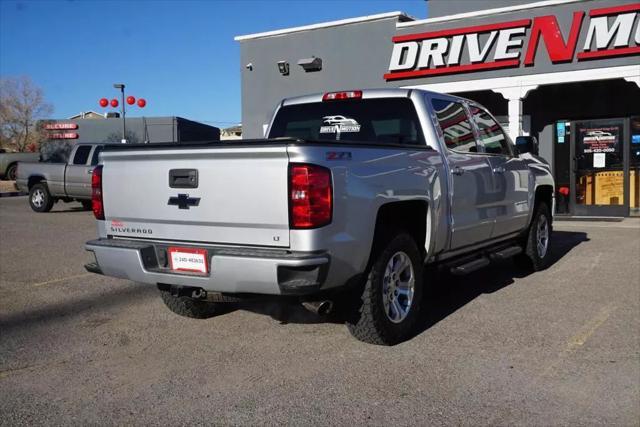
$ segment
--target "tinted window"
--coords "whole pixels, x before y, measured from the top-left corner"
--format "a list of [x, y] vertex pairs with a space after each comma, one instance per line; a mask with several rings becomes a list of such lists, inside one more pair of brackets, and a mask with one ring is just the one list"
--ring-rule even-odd
[[269, 137], [291, 137], [309, 140], [372, 142], [401, 144], [424, 145], [424, 139], [415, 109], [411, 101], [406, 98], [387, 98], [383, 99], [345, 100], [286, 106], [280, 109], [275, 118]]
[[471, 106], [471, 113], [479, 131], [479, 137], [487, 153], [496, 154], [511, 155], [511, 152], [508, 141], [500, 125], [485, 111], [475, 106]]
[[103, 147], [101, 146], [96, 146], [92, 156], [91, 165], [97, 165], [99, 160], [99, 155], [102, 150]]
[[461, 103], [437, 99], [433, 99], [432, 104], [436, 114], [443, 136], [446, 147], [452, 150], [460, 152], [478, 152], [477, 147], [470, 121], [464, 108]]
[[76, 152], [73, 160], [73, 164], [76, 165], [86, 165], [91, 150], [91, 146], [79, 146]]

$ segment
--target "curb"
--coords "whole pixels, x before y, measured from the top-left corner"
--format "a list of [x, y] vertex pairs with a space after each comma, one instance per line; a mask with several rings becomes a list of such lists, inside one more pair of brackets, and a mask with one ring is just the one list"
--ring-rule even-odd
[[6, 192], [0, 193], [0, 198], [9, 197], [25, 196], [29, 194], [25, 192], [13, 191], [15, 192]]

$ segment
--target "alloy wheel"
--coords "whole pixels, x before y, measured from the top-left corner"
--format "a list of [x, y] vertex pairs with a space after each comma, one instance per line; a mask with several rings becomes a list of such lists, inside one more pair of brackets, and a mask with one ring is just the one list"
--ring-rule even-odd
[[45, 195], [43, 191], [40, 189], [36, 189], [33, 194], [32, 197], [32, 201], [33, 205], [39, 208], [41, 208], [44, 204], [45, 199]]
[[415, 290], [415, 278], [413, 266], [411, 260], [407, 254], [403, 252], [396, 252], [388, 261], [383, 278], [383, 291], [382, 295], [384, 311], [390, 321], [394, 323], [400, 323], [407, 317], [411, 309]]
[[544, 258], [548, 250], [549, 240], [549, 224], [546, 215], [542, 215], [538, 218], [537, 225], [537, 231], [536, 235], [537, 243], [537, 253], [540, 258]]

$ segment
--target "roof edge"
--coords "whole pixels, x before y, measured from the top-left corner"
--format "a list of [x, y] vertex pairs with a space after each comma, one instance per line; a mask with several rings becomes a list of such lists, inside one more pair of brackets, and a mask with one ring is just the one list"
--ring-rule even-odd
[[306, 31], [323, 28], [339, 26], [377, 20], [391, 18], [398, 18], [398, 22], [414, 21], [415, 18], [401, 11], [395, 11], [384, 13], [376, 14], [353, 18], [351, 18], [314, 24], [264, 32], [238, 36], [234, 37], [234, 41], [242, 41], [261, 38], [276, 36], [298, 32]]
[[590, 1], [588, 0], [544, 0], [542, 1], [536, 1], [529, 3], [490, 9], [468, 12], [457, 14], [424, 19], [420, 20], [414, 20], [410, 22], [398, 22], [396, 25], [397, 28], [405, 28], [425, 24], [452, 21], [456, 20], [510, 12], [542, 7]]

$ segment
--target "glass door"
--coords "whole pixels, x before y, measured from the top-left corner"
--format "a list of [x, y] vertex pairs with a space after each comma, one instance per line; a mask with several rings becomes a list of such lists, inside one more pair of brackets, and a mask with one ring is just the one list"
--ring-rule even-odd
[[576, 121], [572, 124], [571, 141], [571, 157], [574, 163], [570, 193], [574, 195], [571, 200], [573, 215], [596, 216], [627, 216], [629, 212], [629, 160], [627, 155], [628, 151], [628, 119], [604, 119], [602, 120]]
[[630, 216], [640, 216], [640, 116], [630, 118], [630, 127], [631, 131], [629, 149], [629, 180], [630, 182], [628, 195], [629, 193]]

